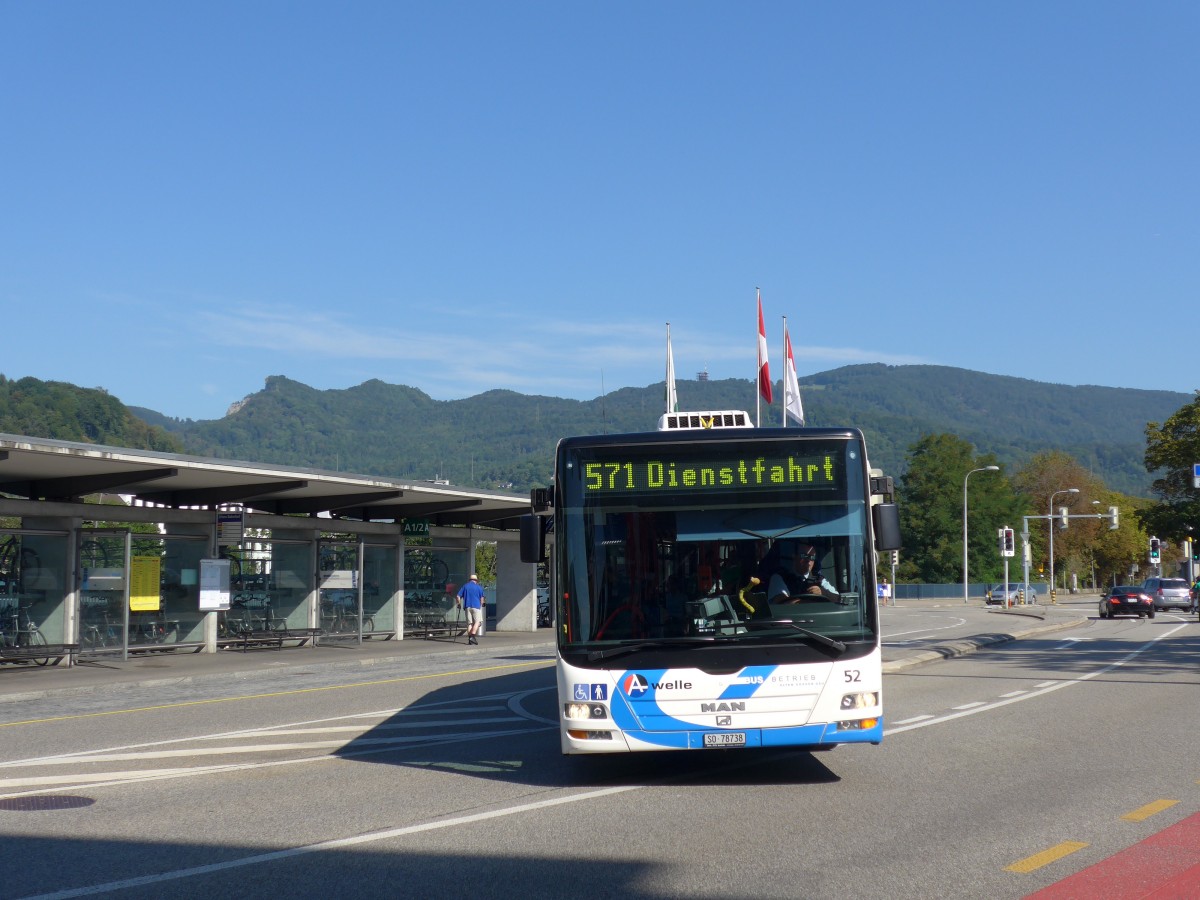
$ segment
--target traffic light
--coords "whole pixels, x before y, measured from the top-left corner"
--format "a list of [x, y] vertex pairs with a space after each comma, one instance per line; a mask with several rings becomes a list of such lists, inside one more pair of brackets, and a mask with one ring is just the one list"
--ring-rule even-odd
[[1068, 527], [1069, 521], [1068, 508], [1064, 506], [1059, 508], [1059, 527], [1064, 530]]
[[1200, 562], [1200, 545], [1194, 539], [1190, 540], [1191, 558], [1194, 562]]
[[1001, 548], [1001, 555], [1005, 557], [1011, 557], [1015, 555], [1015, 534], [1013, 529], [1009, 527], [1000, 528]]
[[1110, 522], [1109, 529], [1114, 530], [1118, 529], [1118, 508], [1115, 506], [1110, 506], [1108, 512], [1108, 517]]
[[1151, 562], [1158, 562], [1160, 558], [1160, 541], [1157, 537], [1152, 537], [1149, 542], [1149, 558]]
[[893, 568], [897, 566], [899, 559], [897, 550], [891, 550], [890, 553], [890, 563]]

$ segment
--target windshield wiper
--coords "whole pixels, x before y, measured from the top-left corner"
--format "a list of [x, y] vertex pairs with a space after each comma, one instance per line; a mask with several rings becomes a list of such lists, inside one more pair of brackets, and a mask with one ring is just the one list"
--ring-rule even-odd
[[711, 643], [713, 639], [706, 637], [678, 637], [647, 640], [589, 651], [587, 657], [589, 661], [597, 661], [647, 649], [691, 647], [699, 643]]
[[810, 638], [836, 651], [840, 654], [845, 652], [847, 646], [842, 642], [815, 631], [807, 629], [790, 619], [764, 620], [751, 620], [741, 623], [749, 629], [754, 629], [768, 627], [777, 627], [781, 626], [791, 628], [805, 636]]

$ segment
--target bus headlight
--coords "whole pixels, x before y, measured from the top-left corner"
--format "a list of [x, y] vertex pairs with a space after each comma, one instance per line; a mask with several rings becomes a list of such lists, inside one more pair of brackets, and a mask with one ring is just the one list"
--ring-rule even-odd
[[569, 703], [564, 705], [564, 718], [568, 720], [586, 720], [607, 719], [607, 709], [603, 704], [581, 703]]
[[843, 695], [841, 702], [841, 709], [845, 710], [854, 709], [860, 709], [873, 707], [878, 704], [878, 695], [874, 692], [861, 692]]

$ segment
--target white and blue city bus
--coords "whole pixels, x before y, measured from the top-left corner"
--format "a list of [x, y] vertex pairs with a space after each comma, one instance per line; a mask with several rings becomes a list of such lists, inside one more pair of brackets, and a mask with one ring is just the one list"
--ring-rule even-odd
[[[882, 734], [880, 629], [876, 581], [876, 552], [899, 548], [899, 524], [890, 478], [871, 472], [861, 431], [851, 428], [752, 428], [744, 412], [664, 415], [657, 432], [567, 438], [559, 442], [552, 488], [533, 490], [533, 514], [522, 518], [522, 556], [526, 562], [545, 561], [549, 567], [557, 647], [557, 680], [562, 752], [569, 754], [736, 747], [827, 747], [846, 742], [880, 743]], [[779, 561], [800, 555], [804, 574]], [[547, 558], [546, 535], [554, 535]]]

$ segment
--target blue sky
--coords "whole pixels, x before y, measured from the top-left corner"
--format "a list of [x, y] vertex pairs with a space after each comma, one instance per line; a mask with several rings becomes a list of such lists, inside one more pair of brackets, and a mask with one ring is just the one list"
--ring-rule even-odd
[[126, 403], [185, 418], [214, 418], [276, 374], [325, 390], [376, 378], [450, 400], [497, 388], [580, 399], [663, 381], [667, 321], [679, 376], [744, 377], [754, 404], [756, 287], [761, 288], [774, 378], [781, 378], [781, 316], [787, 316], [801, 376], [859, 362], [940, 364], [1049, 382], [1190, 391], [1200, 387], [1191, 337], [1200, 284], [1200, 5], [1190, 2], [821, 3], [785, 2], [148, 2], [0, 0], [0, 301], [4, 319], [0, 373], [103, 387]]

